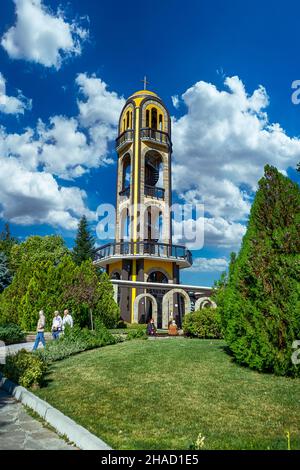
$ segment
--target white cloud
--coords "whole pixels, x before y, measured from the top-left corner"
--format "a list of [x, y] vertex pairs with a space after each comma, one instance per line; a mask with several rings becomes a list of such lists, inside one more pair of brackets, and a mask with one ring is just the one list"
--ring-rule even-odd
[[193, 264], [191, 268], [189, 268], [188, 272], [225, 272], [228, 266], [228, 261], [224, 258], [204, 258], [198, 257], [193, 260]]
[[0, 179], [0, 216], [17, 224], [26, 225], [38, 223], [44, 223], [73, 230], [76, 229], [79, 217], [84, 214], [90, 219], [95, 219], [94, 214], [86, 208], [85, 203], [86, 196], [85, 192], [76, 187], [60, 187], [51, 174], [45, 172], [33, 171], [27, 170], [20, 161], [13, 157], [0, 159], [1, 168]]
[[193, 250], [198, 250], [208, 246], [211, 247], [218, 247], [226, 249], [238, 249], [246, 230], [245, 224], [226, 220], [224, 217], [200, 217], [196, 220], [188, 219], [181, 222], [174, 221], [173, 224], [174, 232], [173, 241], [174, 243], [185, 244], [188, 249]]
[[13, 114], [17, 115], [20, 114], [24, 114], [25, 110], [31, 109], [32, 101], [23, 96], [20, 90], [17, 97], [9, 96], [6, 93], [6, 81], [2, 73], [0, 71], [0, 112], [7, 114]]
[[75, 21], [67, 22], [61, 9], [55, 13], [43, 4], [42, 0], [14, 0], [16, 8], [16, 24], [8, 29], [2, 38], [1, 43], [3, 47], [12, 59], [22, 59], [44, 65], [46, 67], [53, 67], [59, 69], [64, 59], [73, 55], [80, 55], [82, 51], [82, 42], [88, 37], [88, 31], [78, 25]]
[[72, 118], [61, 116], [50, 117], [50, 125], [39, 122], [38, 132], [41, 149], [39, 157], [41, 163], [45, 165], [46, 170], [65, 179], [75, 178], [85, 173], [88, 169], [98, 167], [112, 162], [109, 153], [109, 143], [115, 139], [120, 112], [125, 103], [124, 98], [120, 97], [113, 91], [108, 91], [105, 82], [95, 76], [90, 77], [86, 74], [82, 73], [76, 77], [76, 83], [79, 87], [80, 100], [78, 99], [79, 116]]
[[216, 244], [216, 246], [238, 246], [244, 231], [243, 224], [250, 210], [250, 197], [256, 189], [257, 181], [262, 177], [264, 165], [268, 163], [274, 165], [284, 173], [289, 166], [295, 167], [300, 158], [300, 139], [288, 136], [278, 123], [270, 123], [266, 110], [269, 100], [266, 90], [261, 85], [250, 95], [246, 93], [245, 86], [237, 76], [224, 79], [227, 90], [218, 90], [215, 85], [201, 81], [189, 88], [181, 97], [187, 108], [186, 113], [178, 119], [173, 118], [173, 187], [184, 201], [195, 203], [204, 203], [206, 217], [205, 224], [205, 244]]
[[209, 246], [220, 247], [228, 249], [237, 249], [239, 246], [244, 235], [246, 231], [246, 226], [238, 222], [229, 221], [222, 217], [208, 217], [204, 219], [204, 244]]
[[38, 127], [38, 136], [41, 148], [39, 160], [46, 170], [65, 179], [75, 178], [85, 173], [88, 167], [97, 167], [100, 163], [101, 155], [97, 153], [93, 145], [88, 143], [88, 139], [85, 130], [80, 131], [78, 127], [78, 122], [76, 118], [69, 118], [62, 116], [55, 116], [49, 119], [51, 124], [47, 125], [40, 121]]
[[79, 177], [91, 168], [95, 168], [111, 162], [109, 155], [109, 143], [115, 139], [119, 114], [124, 104], [124, 99], [119, 97], [116, 93], [108, 91], [105, 83], [100, 79], [81, 74], [76, 82], [80, 88], [79, 114], [74, 117], [54, 116], [49, 119], [49, 123], [45, 123], [40, 120], [35, 128], [27, 128], [21, 133], [8, 133], [4, 127], [0, 127], [0, 164], [1, 168], [0, 183], [0, 216], [10, 220], [16, 223], [28, 225], [38, 223], [45, 223], [70, 229], [75, 229], [80, 216], [84, 214], [91, 220], [95, 220], [95, 214], [86, 208], [86, 194], [77, 187], [60, 187], [55, 178], [56, 176], [68, 180]]
[[180, 101], [178, 95], [175, 95], [171, 97], [173, 105], [176, 109], [178, 109], [180, 104]]
[[105, 124], [114, 128], [118, 122], [121, 110], [125, 103], [125, 99], [123, 97], [119, 97], [116, 92], [111, 92], [107, 90], [107, 84], [99, 78], [98, 79], [95, 75], [89, 76], [83, 72], [76, 77], [76, 83], [79, 87], [80, 93], [85, 101], [79, 100], [78, 103], [80, 114], [80, 122], [86, 126], [93, 126], [97, 124]]
[[109, 92], [105, 83], [95, 77], [89, 78], [86, 74], [81, 74], [76, 81], [80, 87], [80, 96], [85, 99], [78, 101], [79, 115], [74, 117], [54, 116], [49, 119], [49, 123], [45, 123], [40, 120], [35, 129], [29, 128], [22, 133], [8, 134], [4, 128], [0, 128], [0, 155], [8, 157], [13, 156], [20, 159], [26, 168], [32, 170], [42, 167], [45, 171], [64, 179], [71, 179], [79, 177], [90, 169], [113, 162], [109, 154], [109, 144], [115, 139], [119, 115], [125, 100], [114, 92]]

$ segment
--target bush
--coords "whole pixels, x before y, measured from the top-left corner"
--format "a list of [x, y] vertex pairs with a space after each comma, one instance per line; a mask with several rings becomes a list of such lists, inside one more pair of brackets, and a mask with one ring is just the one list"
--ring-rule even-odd
[[24, 333], [21, 328], [17, 325], [12, 323], [10, 323], [6, 324], [0, 325], [0, 340], [7, 344], [11, 344], [24, 342], [25, 341], [25, 337]]
[[207, 307], [195, 312], [191, 313], [185, 315], [183, 325], [183, 331], [186, 336], [201, 338], [216, 339], [222, 338], [221, 325], [221, 321], [218, 309]]
[[127, 328], [131, 330], [145, 330], [147, 328], [147, 324], [131, 323], [129, 323], [125, 322], [125, 328]]
[[147, 337], [146, 330], [144, 324], [143, 326], [142, 324], [143, 328], [130, 329], [127, 334], [126, 336], [126, 340], [139, 339], [147, 339]]
[[48, 362], [60, 360], [80, 352], [116, 343], [120, 340], [116, 335], [112, 335], [104, 326], [97, 322], [96, 323], [96, 328], [93, 332], [86, 328], [82, 329], [76, 326], [73, 328], [66, 328], [65, 333], [57, 340], [47, 343], [45, 349], [36, 351], [38, 355]]
[[6, 377], [14, 382], [19, 384], [27, 388], [33, 386], [39, 386], [41, 383], [44, 375], [46, 371], [46, 365], [42, 358], [35, 354], [29, 352], [24, 349], [22, 349], [14, 355], [9, 355], [6, 359], [6, 364], [4, 365], [3, 372]]

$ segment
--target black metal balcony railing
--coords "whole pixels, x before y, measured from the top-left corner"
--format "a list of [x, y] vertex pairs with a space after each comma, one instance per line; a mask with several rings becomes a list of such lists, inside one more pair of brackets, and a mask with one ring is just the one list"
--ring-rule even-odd
[[150, 128], [142, 128], [140, 132], [141, 139], [144, 140], [148, 140], [163, 144], [169, 147], [171, 147], [171, 143], [170, 138], [168, 133]]
[[145, 183], [145, 190], [144, 192], [146, 196], [148, 196], [159, 199], [164, 199], [165, 189], [163, 188], [147, 185]]
[[95, 255], [94, 261], [102, 260], [111, 257], [121, 255], [139, 255], [154, 256], [164, 258], [173, 258], [186, 261], [192, 266], [192, 255], [190, 251], [183, 246], [179, 245], [174, 245], [162, 243], [158, 243], [151, 241], [145, 241], [143, 242], [129, 242], [109, 243], [97, 249]]
[[127, 198], [131, 197], [130, 196], [130, 187], [127, 187], [125, 188], [121, 191], [119, 192], [119, 196], [123, 196]]
[[[156, 130], [151, 128], [142, 128], [140, 132], [140, 136], [142, 140], [153, 141], [157, 143], [162, 144], [168, 147], [171, 147], [171, 143], [170, 139], [169, 134], [160, 130]], [[120, 134], [116, 141], [116, 149], [118, 150], [127, 143], [133, 142], [134, 136], [134, 129], [129, 129]]]
[[116, 149], [118, 149], [127, 143], [133, 142], [133, 135], [134, 137], [133, 131], [134, 130], [130, 129], [125, 131], [116, 139]]

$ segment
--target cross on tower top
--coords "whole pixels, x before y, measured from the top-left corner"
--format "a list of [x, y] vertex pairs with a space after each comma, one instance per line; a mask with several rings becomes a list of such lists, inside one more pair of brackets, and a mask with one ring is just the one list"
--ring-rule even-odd
[[143, 80], [142, 80], [144, 84], [144, 90], [148, 89], [147, 88], [147, 84], [149, 84], [148, 80], [147, 82], [147, 78], [145, 75]]

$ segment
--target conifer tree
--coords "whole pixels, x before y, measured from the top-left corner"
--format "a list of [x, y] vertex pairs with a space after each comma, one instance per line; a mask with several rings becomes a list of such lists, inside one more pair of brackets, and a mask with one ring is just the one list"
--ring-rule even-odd
[[18, 243], [17, 239], [11, 235], [10, 227], [9, 223], [5, 223], [5, 224], [4, 228], [0, 234], [0, 252], [3, 252], [6, 256], [8, 262], [10, 265], [10, 257], [11, 251], [14, 245]]
[[83, 216], [80, 220], [78, 226], [77, 237], [76, 235], [75, 245], [73, 249], [73, 258], [76, 264], [79, 265], [84, 261], [89, 259], [93, 259], [94, 254], [95, 250], [94, 245], [95, 241], [90, 231], [86, 216]]
[[9, 270], [7, 258], [4, 252], [0, 252], [0, 293], [11, 283], [12, 277], [10, 270]]
[[293, 352], [292, 345], [294, 340], [300, 339], [300, 191], [299, 186], [270, 166], [265, 166], [265, 176], [259, 181], [259, 187], [251, 211], [248, 227], [238, 256], [231, 261], [228, 278], [222, 291], [219, 306], [221, 311], [226, 342], [238, 362], [261, 371], [269, 371], [281, 375], [300, 376], [300, 367], [292, 364], [291, 357]]

